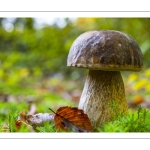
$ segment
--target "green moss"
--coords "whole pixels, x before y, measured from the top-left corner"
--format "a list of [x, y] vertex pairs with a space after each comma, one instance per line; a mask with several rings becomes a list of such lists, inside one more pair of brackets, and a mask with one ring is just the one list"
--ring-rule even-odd
[[133, 112], [134, 111], [129, 111], [127, 115], [121, 116], [120, 116], [117, 118], [113, 120], [115, 121], [109, 122], [100, 127], [96, 128], [96, 132], [150, 132], [150, 111], [147, 109], [139, 107], [137, 111]]

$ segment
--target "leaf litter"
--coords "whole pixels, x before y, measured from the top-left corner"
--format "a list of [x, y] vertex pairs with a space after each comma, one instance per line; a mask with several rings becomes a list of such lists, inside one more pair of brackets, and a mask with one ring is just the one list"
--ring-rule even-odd
[[[54, 131], [61, 132], [91, 132], [93, 131], [91, 123], [87, 115], [87, 114], [84, 113], [83, 110], [76, 108], [78, 107], [72, 107], [66, 106], [60, 107], [55, 113], [50, 107], [49, 109], [55, 114], [45, 113], [39, 113], [35, 114], [36, 110], [34, 105], [31, 110], [27, 113], [24, 109], [22, 112], [21, 111], [18, 117], [15, 121], [14, 125], [10, 125], [15, 127], [15, 132], [17, 132], [21, 131], [22, 128], [25, 128], [27, 132], [38, 132], [36, 129], [36, 127], [42, 127], [46, 124], [44, 123], [49, 123], [49, 125], [53, 124], [53, 126], [56, 130]], [[5, 123], [3, 127], [2, 126], [4, 132], [9, 132], [10, 124], [11, 123], [7, 123], [7, 128]], [[10, 131], [11, 133], [11, 128]]]

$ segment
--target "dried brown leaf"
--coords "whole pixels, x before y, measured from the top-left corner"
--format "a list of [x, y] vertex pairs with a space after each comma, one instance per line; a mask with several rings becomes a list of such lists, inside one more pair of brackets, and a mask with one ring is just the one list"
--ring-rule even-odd
[[17, 130], [20, 130], [22, 127], [26, 129], [27, 131], [31, 132], [35, 132], [34, 128], [30, 125], [24, 122], [25, 121], [17, 120], [15, 124]]
[[66, 106], [64, 107], [60, 107], [56, 112], [54, 117], [55, 127], [58, 131], [70, 131], [74, 130], [76, 132], [92, 132], [92, 126], [90, 121], [87, 115], [87, 114], [84, 113], [83, 110], [79, 109], [76, 107], [70, 107]]
[[0, 131], [3, 132], [10, 132], [9, 125], [7, 122], [5, 123], [0, 127]]

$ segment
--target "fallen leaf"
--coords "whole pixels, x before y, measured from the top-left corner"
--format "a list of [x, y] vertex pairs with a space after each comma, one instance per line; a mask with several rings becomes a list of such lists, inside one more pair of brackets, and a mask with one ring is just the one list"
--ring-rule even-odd
[[26, 110], [22, 110], [24, 111], [21, 111], [19, 115], [17, 120], [20, 120], [26, 123], [27, 123], [26, 117], [27, 113]]
[[3, 124], [0, 128], [0, 132], [10, 132], [9, 124], [7, 122]]
[[63, 106], [65, 107], [60, 107], [56, 112], [56, 114], [53, 110], [49, 109], [55, 113], [54, 120], [55, 124], [55, 128], [59, 131], [67, 131], [84, 132], [92, 132], [92, 126], [90, 121], [87, 115], [88, 114], [84, 114], [83, 110], [76, 108], [78, 107], [73, 107]]
[[140, 95], [139, 95], [135, 97], [133, 101], [133, 103], [137, 105], [143, 103], [144, 101], [144, 97]]
[[20, 130], [22, 123], [22, 121], [21, 120], [17, 120], [15, 123], [16, 128], [19, 130]]
[[37, 110], [37, 108], [35, 104], [31, 104], [30, 107], [28, 114], [32, 115], [36, 114]]
[[35, 132], [34, 128], [30, 125], [23, 121], [19, 120], [17, 120], [15, 124], [16, 128], [18, 131], [22, 128], [26, 129], [26, 131], [33, 132]]
[[36, 126], [40, 126], [44, 125], [45, 122], [53, 122], [54, 120], [54, 115], [53, 114], [45, 113], [37, 113], [39, 114], [31, 115], [27, 114], [26, 117], [27, 122], [31, 125]]

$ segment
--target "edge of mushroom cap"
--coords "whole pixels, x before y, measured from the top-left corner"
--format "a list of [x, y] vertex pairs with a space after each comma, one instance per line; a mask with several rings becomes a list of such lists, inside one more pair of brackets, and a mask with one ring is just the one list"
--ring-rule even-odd
[[143, 66], [143, 60], [142, 62], [143, 56], [141, 50], [136, 41], [129, 35], [119, 31], [111, 30], [101, 30], [99, 31], [88, 31], [82, 34], [78, 37], [76, 39], [72, 45], [68, 55], [67, 66], [74, 67], [85, 68], [95, 70], [116, 71], [121, 71], [125, 70], [138, 71], [142, 70]]

